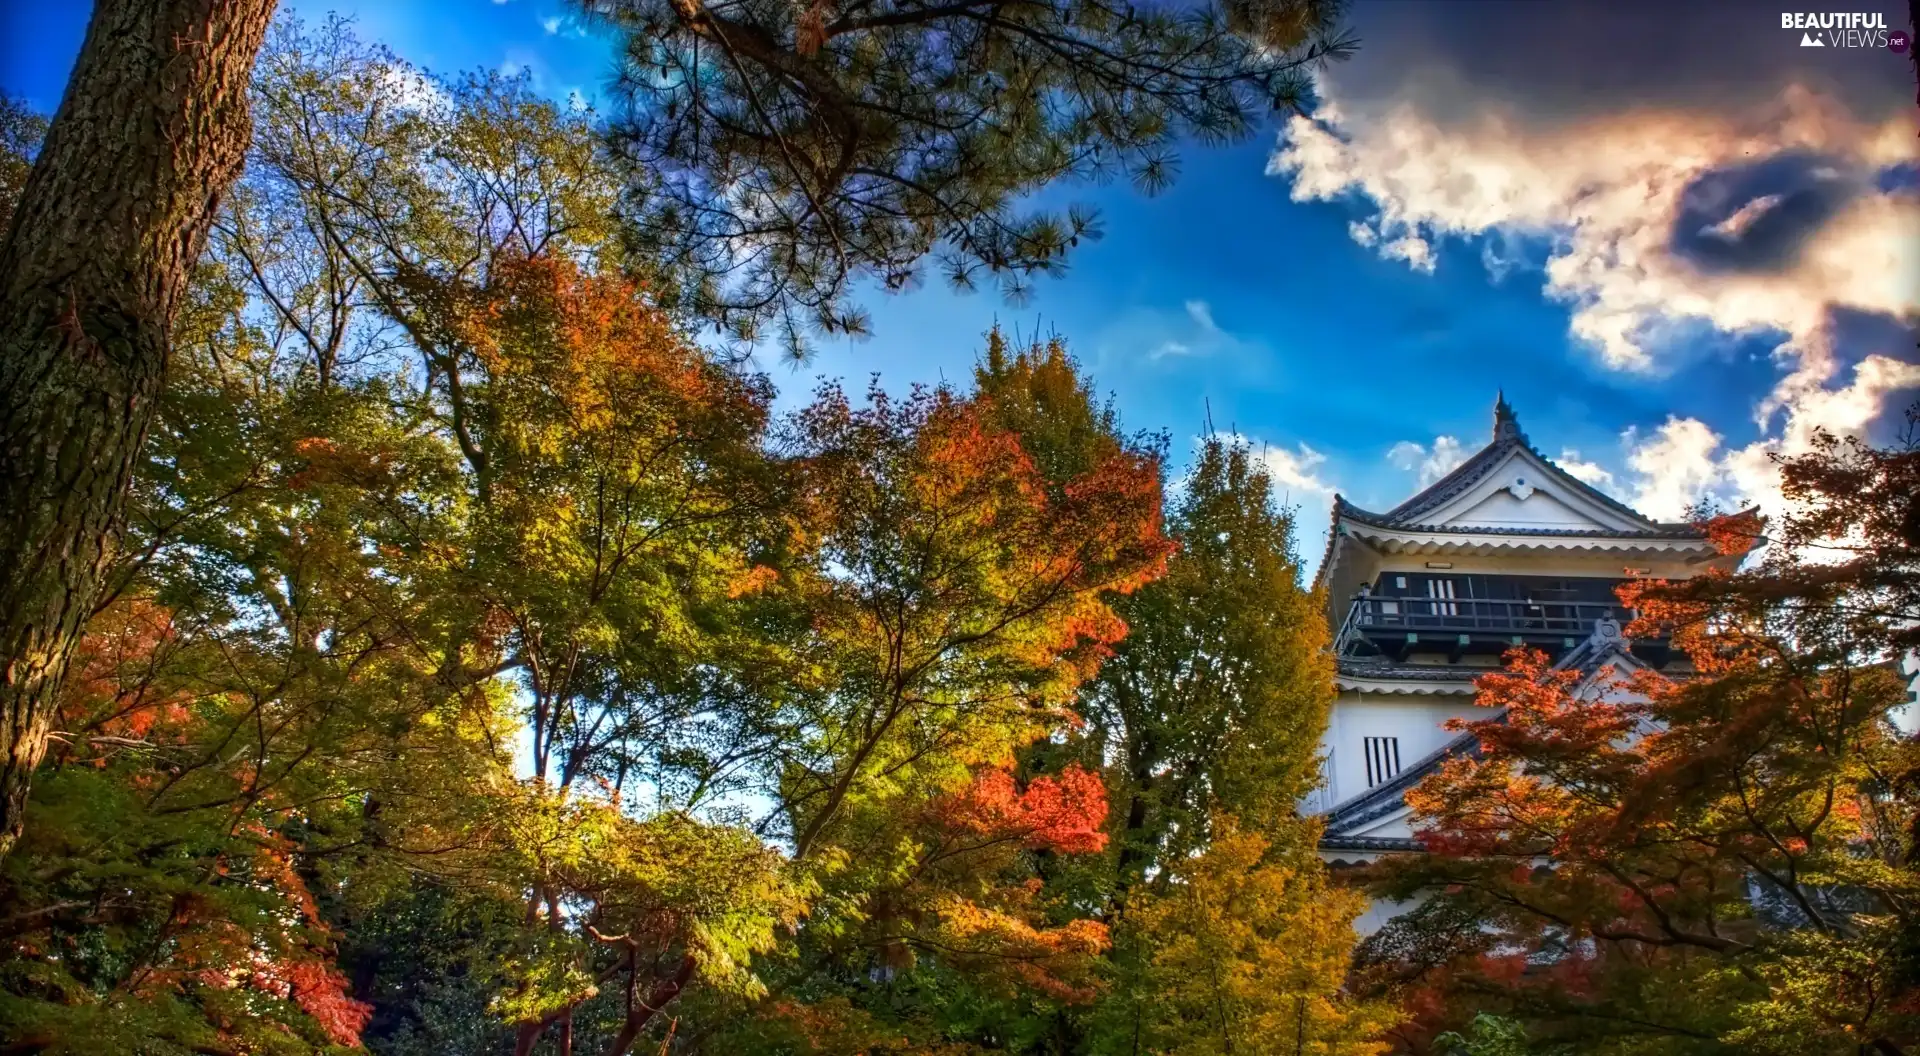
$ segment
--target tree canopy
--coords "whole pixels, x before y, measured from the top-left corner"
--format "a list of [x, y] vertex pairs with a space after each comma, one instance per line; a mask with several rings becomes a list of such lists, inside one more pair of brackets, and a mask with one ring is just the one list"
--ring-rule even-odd
[[964, 289], [990, 282], [1015, 299], [1029, 293], [1033, 276], [1060, 272], [1070, 249], [1100, 232], [1092, 211], [1033, 199], [1051, 185], [1123, 176], [1148, 193], [1165, 187], [1177, 173], [1179, 144], [1234, 142], [1254, 133], [1266, 114], [1303, 105], [1313, 63], [1347, 54], [1354, 42], [1340, 34], [1340, 0], [1231, 0], [1218, 4], [1137, 4], [1112, 0], [858, 0], [797, 4], [768, 0], [589, 0], [585, 8], [626, 37], [613, 142], [630, 175], [625, 217], [646, 260], [673, 266], [686, 303], [742, 337], [762, 334], [767, 320], [785, 349], [801, 356], [812, 333], [865, 332], [866, 318], [847, 298], [858, 283], [894, 291], [917, 284], [930, 254], [949, 283]]
[[[1372, 1019], [1350, 1015], [1338, 989], [1355, 901], [1331, 897], [1282, 804], [1303, 787], [1325, 699], [1310, 660], [1324, 638], [1294, 580], [1290, 535], [1241, 455], [1210, 454], [1200, 491], [1228, 493], [1258, 561], [1233, 590], [1285, 589], [1296, 600], [1234, 642], [1236, 663], [1279, 649], [1273, 694], [1207, 702], [1275, 734], [1241, 747], [1215, 728], [1198, 768], [1251, 765], [1232, 792], [1183, 805], [1224, 833], [1221, 854], [1165, 879], [1159, 907], [1123, 921], [1100, 881], [1135, 838], [1109, 805], [1134, 789], [1094, 746], [1122, 734], [1095, 702], [1130, 633], [1184, 618], [1144, 595], [1164, 580], [1204, 594], [1191, 498], [1166, 522], [1164, 440], [1125, 433], [1060, 343], [1016, 349], [990, 333], [972, 385], [851, 394], [834, 382], [777, 415], [768, 379], [691, 339], [693, 321], [632, 262], [616, 218], [615, 172], [589, 115], [538, 100], [524, 81], [488, 74], [436, 81], [335, 22], [275, 27], [251, 87], [258, 125], [245, 174], [221, 207], [182, 307], [171, 373], [135, 472], [125, 537], [63, 693], [19, 850], [0, 864], [0, 1046], [21, 1052], [414, 1053], [1037, 1051], [1103, 1044], [1117, 937], [1191, 931], [1211, 888], [1247, 892], [1246, 909], [1207, 924], [1242, 946], [1250, 980], [1310, 935], [1316, 959], [1288, 978], [1316, 1037], [1358, 1039]], [[1165, 1031], [1201, 1013], [1167, 1006]]]

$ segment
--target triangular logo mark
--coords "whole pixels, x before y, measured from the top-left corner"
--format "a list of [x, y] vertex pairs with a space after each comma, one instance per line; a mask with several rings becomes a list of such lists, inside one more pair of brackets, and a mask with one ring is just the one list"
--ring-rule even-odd
[[1809, 34], [1803, 32], [1803, 37], [1800, 46], [1805, 47], [1824, 47], [1825, 45], [1822, 39], [1813, 37]]

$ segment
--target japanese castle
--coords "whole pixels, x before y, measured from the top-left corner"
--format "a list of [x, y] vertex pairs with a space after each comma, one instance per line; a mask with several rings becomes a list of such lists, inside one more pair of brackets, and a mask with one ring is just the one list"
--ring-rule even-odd
[[[1321, 857], [1336, 867], [1418, 849], [1403, 794], [1454, 753], [1471, 750], [1473, 736], [1445, 730], [1447, 719], [1489, 717], [1474, 701], [1473, 679], [1500, 666], [1502, 653], [1519, 644], [1542, 650], [1560, 666], [1593, 672], [1605, 664], [1623, 672], [1636, 667], [1678, 672], [1686, 663], [1661, 640], [1628, 640], [1622, 633], [1632, 618], [1616, 598], [1615, 587], [1630, 578], [1686, 579], [1714, 566], [1731, 568], [1743, 555], [1724, 555], [1692, 524], [1655, 522], [1568, 474], [1531, 445], [1503, 396], [1496, 402], [1492, 441], [1440, 480], [1384, 514], [1362, 509], [1335, 496], [1329, 544], [1317, 580], [1325, 589], [1336, 654], [1338, 693], [1322, 743], [1323, 785], [1305, 808], [1324, 817]], [[1357, 924], [1363, 933], [1376, 929], [1391, 912], [1379, 905]]]

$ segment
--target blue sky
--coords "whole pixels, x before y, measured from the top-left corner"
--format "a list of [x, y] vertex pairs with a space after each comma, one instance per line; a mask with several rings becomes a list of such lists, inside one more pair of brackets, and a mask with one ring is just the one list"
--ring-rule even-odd
[[[1328, 73], [1314, 120], [1280, 123], [1233, 149], [1186, 148], [1174, 187], [1150, 200], [1125, 185], [1057, 188], [1048, 196], [1097, 206], [1106, 232], [1023, 307], [939, 287], [869, 299], [875, 336], [859, 343], [828, 343], [805, 368], [770, 367], [786, 398], [801, 398], [821, 373], [857, 382], [877, 370], [888, 385], [965, 378], [989, 325], [1063, 335], [1132, 428], [1169, 429], [1182, 456], [1211, 420], [1263, 444], [1282, 490], [1302, 506], [1302, 556], [1316, 561], [1332, 491], [1376, 509], [1392, 505], [1487, 439], [1495, 390], [1503, 387], [1535, 444], [1600, 486], [1663, 517], [1701, 495], [1771, 502], [1767, 453], [1798, 448], [1815, 425], [1885, 438], [1920, 390], [1911, 331], [1920, 300], [1915, 91], [1905, 59], [1879, 47], [1804, 49], [1771, 4], [1650, 5], [1359, 0], [1360, 55]], [[544, 94], [595, 96], [610, 72], [611, 43], [581, 32], [553, 0], [295, 0], [282, 8], [310, 20], [334, 11], [354, 17], [361, 33], [438, 74], [524, 66]], [[10, 4], [0, 18], [0, 85], [50, 113], [84, 33], [84, 3]], [[1865, 4], [1896, 28], [1906, 16], [1892, 4]]]

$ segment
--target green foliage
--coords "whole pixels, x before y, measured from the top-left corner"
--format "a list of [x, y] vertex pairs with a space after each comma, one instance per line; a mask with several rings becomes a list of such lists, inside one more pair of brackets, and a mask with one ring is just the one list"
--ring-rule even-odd
[[[256, 70], [254, 147], [181, 310], [169, 383], [135, 479], [125, 540], [74, 666], [21, 842], [0, 869], [0, 1051], [175, 1053], [706, 1052], [921, 1053], [1113, 1051], [1115, 1009], [1131, 1010], [1173, 1052], [1230, 996], [1232, 1039], [1291, 1023], [1325, 1052], [1355, 1052], [1378, 1012], [1337, 994], [1355, 902], [1327, 887], [1292, 812], [1326, 705], [1320, 629], [1291, 557], [1291, 530], [1246, 453], [1210, 448], [1174, 515], [1183, 550], [1164, 531], [1163, 437], [1125, 435], [1059, 341], [1011, 352], [996, 332], [971, 386], [851, 398], [835, 384], [776, 419], [768, 380], [690, 341], [671, 260], [636, 261], [620, 220], [619, 172], [588, 115], [541, 102], [520, 79], [428, 77], [334, 23], [278, 26]], [[1186, 34], [1235, 63], [1249, 58], [1197, 21], [1163, 20], [1148, 34]], [[1130, 712], [1113, 703], [1123, 673], [1161, 680]], [[1191, 977], [1209, 951], [1230, 951], [1225, 989]], [[1120, 94], [1149, 124], [1190, 104]], [[1149, 143], [1145, 127], [1071, 139]], [[1154, 888], [1129, 904], [1115, 895], [1151, 871]], [[14, 121], [5, 148], [29, 151], [30, 125]], [[1165, 790], [1132, 781], [1139, 765], [1168, 776]], [[1153, 802], [1142, 822], [1107, 806]]]
[[1121, 611], [1131, 631], [1082, 702], [1102, 751], [1121, 761], [1115, 797], [1124, 810], [1120, 857], [1121, 888], [1205, 845], [1210, 819], [1218, 812], [1233, 814], [1255, 831], [1272, 831], [1292, 818], [1295, 804], [1317, 781], [1314, 753], [1331, 704], [1331, 675], [1320, 605], [1299, 583], [1291, 513], [1275, 508], [1268, 479], [1251, 450], [1215, 439], [1206, 442], [1176, 502], [1171, 524], [1181, 548], [1165, 577], [1129, 598]]
[[1443, 1033], [1434, 1039], [1433, 1048], [1442, 1056], [1526, 1056], [1534, 1050], [1528, 1047], [1526, 1031], [1521, 1023], [1481, 1012], [1472, 1019], [1465, 1035], [1454, 1032]]
[[918, 283], [924, 258], [933, 253], [950, 283], [963, 289], [988, 280], [1016, 299], [1027, 294], [1032, 276], [1059, 272], [1070, 249], [1099, 233], [1094, 215], [1083, 208], [1034, 209], [1030, 197], [1050, 184], [1124, 176], [1149, 193], [1172, 182], [1179, 141], [1232, 142], [1254, 134], [1267, 112], [1301, 104], [1311, 64], [1352, 48], [1334, 32], [1341, 4], [1324, 0], [1255, 0], [1143, 7], [1106, 0], [1032, 0], [1020, 3], [791, 3], [768, 0], [713, 6], [694, 0], [591, 0], [586, 9], [626, 35], [621, 114], [612, 139], [633, 179], [627, 217], [640, 255], [674, 265], [685, 304], [745, 338], [771, 319], [784, 349], [803, 356], [809, 331], [864, 332], [867, 320], [845, 300], [856, 282], [898, 291]]
[[10, 222], [14, 206], [23, 190], [34, 156], [47, 128], [46, 119], [30, 110], [22, 100], [0, 91], [0, 235], [4, 233]]

